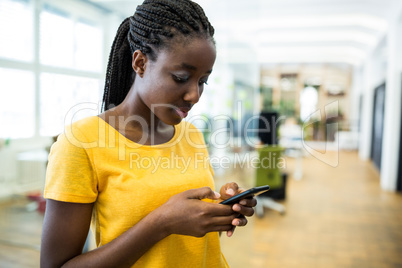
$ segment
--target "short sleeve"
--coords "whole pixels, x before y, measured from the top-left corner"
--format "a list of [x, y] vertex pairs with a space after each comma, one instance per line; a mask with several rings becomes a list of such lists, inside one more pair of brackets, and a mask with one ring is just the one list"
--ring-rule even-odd
[[44, 195], [45, 199], [51, 199], [64, 202], [83, 203], [91, 203], [96, 201], [98, 193], [97, 188], [97, 180], [93, 170], [93, 166], [88, 155], [89, 150], [70, 141], [65, 134], [61, 134], [51, 148], [46, 175], [46, 181]]

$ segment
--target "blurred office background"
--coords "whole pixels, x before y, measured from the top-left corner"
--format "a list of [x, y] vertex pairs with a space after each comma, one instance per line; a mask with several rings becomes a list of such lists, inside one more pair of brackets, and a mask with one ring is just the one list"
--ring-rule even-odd
[[[282, 171], [288, 174], [285, 199], [277, 201], [287, 209], [284, 215], [266, 208], [263, 217], [253, 217], [246, 228], [239, 228], [231, 239], [222, 237], [222, 247], [231, 267], [402, 267], [402, 179], [401, 132], [402, 110], [402, 0], [248, 0], [198, 0], [215, 28], [218, 57], [204, 94], [188, 118], [203, 131], [212, 157], [228, 157], [229, 165], [214, 165], [217, 186], [233, 179], [246, 188], [255, 185], [255, 168], [244, 163], [247, 155], [255, 155], [260, 140], [252, 129], [256, 127], [255, 116], [263, 112], [277, 112], [280, 117], [279, 144], [286, 149], [283, 154], [286, 164]], [[64, 124], [99, 113], [109, 49], [121, 20], [134, 13], [136, 6], [143, 1], [131, 0], [0, 0], [0, 191], [0, 267], [38, 267], [41, 229], [43, 218], [44, 203], [40, 196], [43, 189], [48, 151], [55, 136], [62, 132]]]

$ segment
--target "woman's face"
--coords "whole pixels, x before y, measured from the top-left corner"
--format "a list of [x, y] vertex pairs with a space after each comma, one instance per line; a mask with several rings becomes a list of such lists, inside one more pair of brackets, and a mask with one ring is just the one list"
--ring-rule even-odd
[[211, 73], [216, 56], [216, 51], [215, 46], [212, 41], [200, 38], [196, 38], [188, 42], [171, 45], [169, 49], [162, 49], [158, 54], [156, 61], [147, 61], [142, 79], [141, 87], [138, 93], [142, 101], [150, 110], [153, 114], [166, 124], [173, 125], [180, 123], [194, 104], [198, 102], [208, 78]]

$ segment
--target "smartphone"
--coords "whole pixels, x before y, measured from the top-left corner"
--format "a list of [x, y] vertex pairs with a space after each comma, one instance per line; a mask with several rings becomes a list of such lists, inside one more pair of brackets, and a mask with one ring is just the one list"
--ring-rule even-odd
[[255, 187], [247, 190], [226, 200], [223, 201], [219, 204], [233, 204], [237, 203], [241, 200], [246, 198], [250, 198], [254, 196], [258, 195], [267, 191], [270, 189], [269, 185], [265, 185], [263, 186]]

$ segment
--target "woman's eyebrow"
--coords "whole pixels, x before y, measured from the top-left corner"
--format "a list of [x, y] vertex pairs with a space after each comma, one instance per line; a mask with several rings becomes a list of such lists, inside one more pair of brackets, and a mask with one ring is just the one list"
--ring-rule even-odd
[[[194, 71], [198, 69], [194, 66], [186, 63], [182, 63], [181, 65], [174, 66], [177, 68], [182, 68], [191, 70], [195, 70]], [[210, 74], [211, 72], [212, 74], [212, 68], [210, 71], [209, 69], [206, 73]]]

